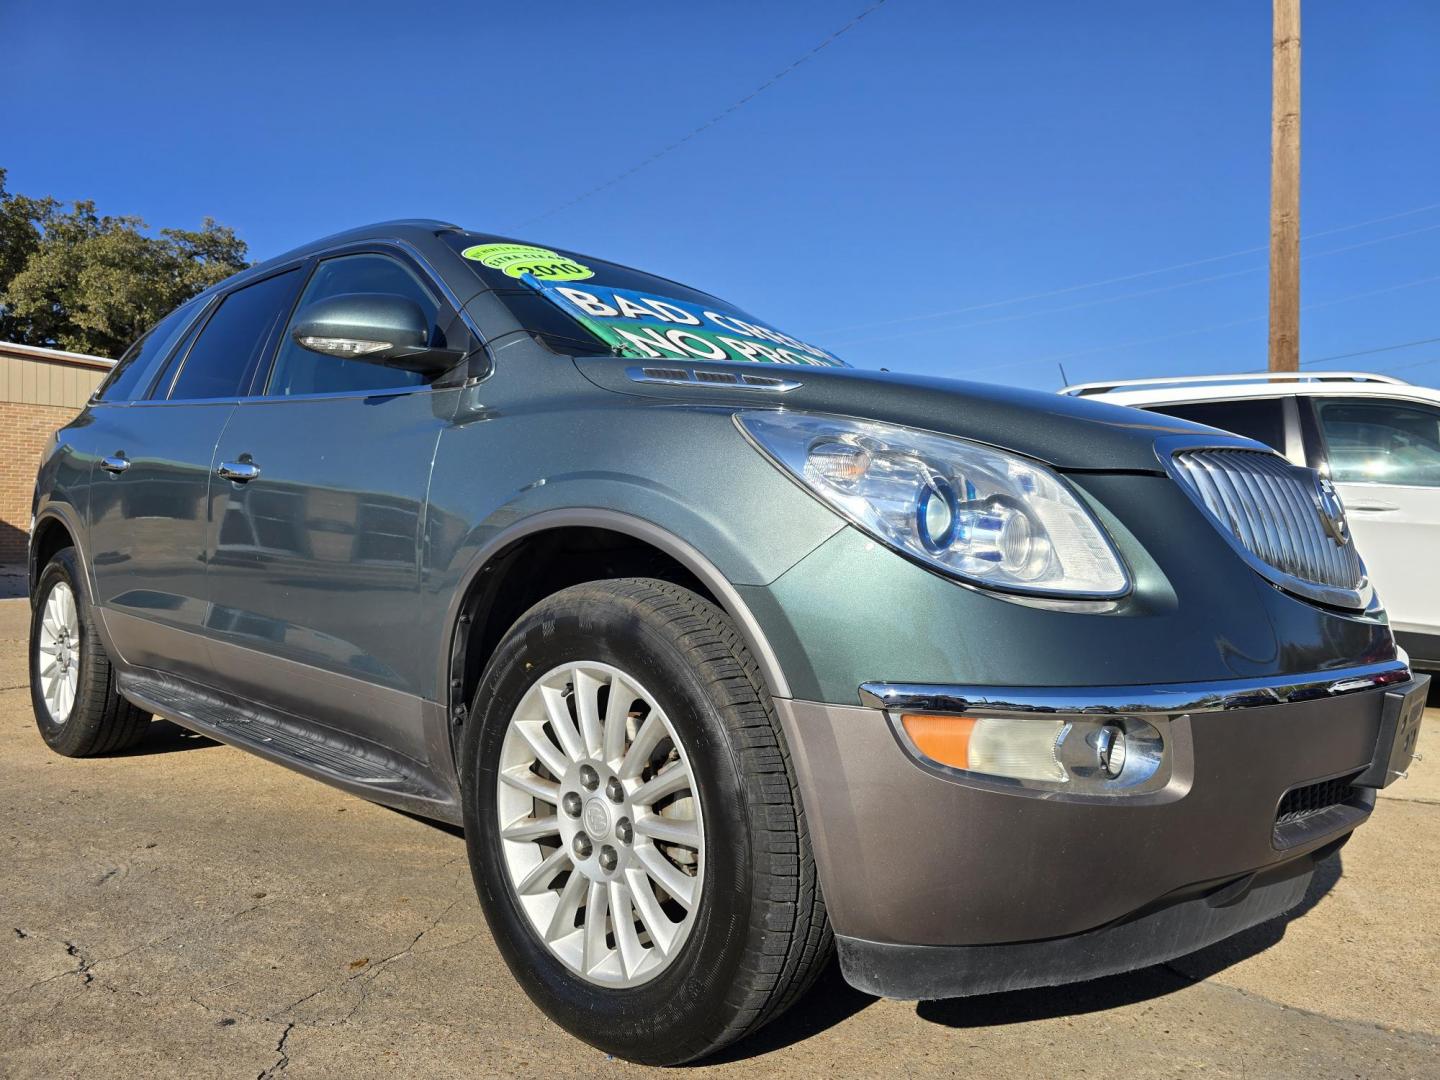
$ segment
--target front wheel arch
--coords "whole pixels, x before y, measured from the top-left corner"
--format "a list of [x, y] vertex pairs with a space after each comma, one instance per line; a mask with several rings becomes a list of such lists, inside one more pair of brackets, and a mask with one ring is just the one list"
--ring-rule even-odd
[[[458, 763], [458, 733], [488, 660], [506, 629], [530, 606], [570, 585], [629, 576], [648, 576], [681, 585], [714, 604], [733, 621], [773, 698], [793, 696], [779, 660], [760, 625], [732, 583], [700, 551], [681, 538], [647, 520], [610, 510], [578, 508], [544, 511], [532, 515], [497, 534], [473, 558], [449, 611], [450, 639], [439, 678], [450, 721], [452, 750]], [[547, 574], [534, 557], [548, 559], [558, 552], [566, 557], [565, 574]], [[499, 604], [511, 576], [531, 588]], [[574, 558], [588, 549], [587, 557]]]

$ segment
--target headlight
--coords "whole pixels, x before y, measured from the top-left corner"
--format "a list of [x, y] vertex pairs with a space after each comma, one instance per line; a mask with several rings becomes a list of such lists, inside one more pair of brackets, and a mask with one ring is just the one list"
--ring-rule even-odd
[[836, 417], [768, 411], [738, 412], [737, 422], [756, 444], [830, 506], [876, 538], [938, 570], [984, 587], [1045, 596], [1105, 599], [1128, 590], [1127, 572], [1102, 529], [1062, 480], [1040, 464], [981, 444], [908, 428]]

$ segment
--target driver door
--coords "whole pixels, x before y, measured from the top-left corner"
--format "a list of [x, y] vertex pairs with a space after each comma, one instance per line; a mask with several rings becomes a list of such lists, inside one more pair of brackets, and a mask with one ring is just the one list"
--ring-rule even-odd
[[452, 315], [418, 269], [394, 254], [364, 250], [317, 261], [257, 393], [238, 404], [218, 443], [208, 555], [211, 608], [208, 631], [213, 667], [226, 691], [375, 743], [422, 762], [427, 759], [421, 706], [436, 668], [419, 632], [420, 547], [431, 465], [452, 391], [436, 390], [418, 373], [312, 352], [298, 345], [291, 330], [307, 305], [342, 294], [385, 293], [412, 299], [430, 320], [432, 344], [439, 342]]

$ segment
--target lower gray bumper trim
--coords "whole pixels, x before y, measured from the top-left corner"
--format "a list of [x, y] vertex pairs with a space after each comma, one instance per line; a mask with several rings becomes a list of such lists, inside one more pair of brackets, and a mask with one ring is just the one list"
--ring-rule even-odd
[[1302, 901], [1314, 871], [1314, 861], [1306, 856], [1298, 873], [1264, 883], [1254, 883], [1236, 899], [1236, 886], [1224, 886], [1208, 895], [1182, 901], [1125, 921], [1069, 937], [1010, 944], [971, 946], [908, 945], [885, 943], [836, 935], [842, 972], [848, 983], [865, 993], [905, 1000], [932, 1000], [1059, 985], [1140, 969], [1193, 952], [1290, 910]]

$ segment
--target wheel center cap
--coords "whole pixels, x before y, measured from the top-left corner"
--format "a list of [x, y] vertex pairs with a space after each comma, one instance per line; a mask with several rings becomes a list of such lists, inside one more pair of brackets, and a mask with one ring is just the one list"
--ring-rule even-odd
[[598, 839], [608, 835], [610, 828], [610, 815], [604, 801], [597, 797], [590, 800], [584, 808], [583, 820], [587, 831], [594, 837]]

